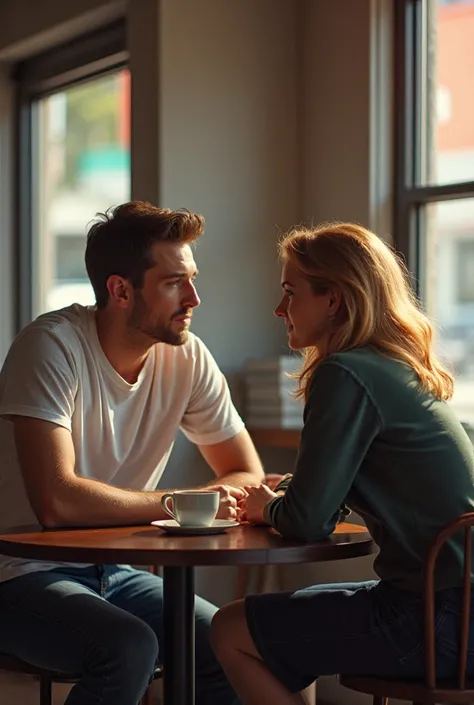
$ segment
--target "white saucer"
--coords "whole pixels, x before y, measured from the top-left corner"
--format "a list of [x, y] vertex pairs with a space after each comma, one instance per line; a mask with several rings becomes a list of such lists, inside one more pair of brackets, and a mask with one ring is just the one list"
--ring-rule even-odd
[[231, 520], [218, 520], [220, 519], [214, 521], [212, 525], [204, 527], [200, 526], [180, 526], [176, 520], [158, 520], [151, 522], [151, 524], [166, 532], [171, 534], [192, 535], [207, 535], [221, 533], [225, 532], [226, 529], [239, 526], [239, 522]]

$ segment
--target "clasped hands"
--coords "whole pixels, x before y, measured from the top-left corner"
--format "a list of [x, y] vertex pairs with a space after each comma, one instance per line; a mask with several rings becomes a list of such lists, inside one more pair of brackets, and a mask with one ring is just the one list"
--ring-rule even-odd
[[229, 485], [216, 485], [210, 486], [206, 489], [219, 491], [220, 495], [220, 505], [217, 518], [241, 521], [247, 521], [254, 524], [262, 524], [266, 523], [263, 512], [266, 504], [272, 499], [278, 496], [273, 490], [286, 476], [278, 474], [267, 474], [265, 477], [265, 484], [258, 486], [247, 486], [243, 488], [234, 487]]

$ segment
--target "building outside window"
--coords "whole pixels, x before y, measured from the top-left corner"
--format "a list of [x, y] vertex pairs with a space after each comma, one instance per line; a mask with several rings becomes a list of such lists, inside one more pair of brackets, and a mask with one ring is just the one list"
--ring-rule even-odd
[[397, 145], [396, 243], [405, 255], [421, 300], [438, 329], [437, 348], [440, 355], [455, 374], [456, 388], [453, 404], [463, 421], [474, 426], [474, 101], [472, 97], [472, 85], [474, 73], [474, 0], [454, 0], [447, 2], [428, 0], [403, 0], [396, 4], [396, 47]]

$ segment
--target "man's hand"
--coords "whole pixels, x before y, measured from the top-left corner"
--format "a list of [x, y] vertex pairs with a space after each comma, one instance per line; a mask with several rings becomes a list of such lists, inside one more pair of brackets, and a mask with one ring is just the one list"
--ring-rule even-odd
[[206, 486], [206, 491], [218, 491], [220, 495], [220, 504], [216, 519], [235, 520], [239, 521], [241, 517], [241, 510], [239, 504], [241, 502], [248, 496], [248, 492], [245, 489], [226, 485], [217, 484]]
[[246, 501], [242, 504], [245, 504], [245, 517], [248, 522], [255, 524], [266, 524], [263, 513], [265, 505], [272, 499], [279, 496], [271, 490], [265, 485], [261, 485], [257, 487], [246, 487], [248, 494]]

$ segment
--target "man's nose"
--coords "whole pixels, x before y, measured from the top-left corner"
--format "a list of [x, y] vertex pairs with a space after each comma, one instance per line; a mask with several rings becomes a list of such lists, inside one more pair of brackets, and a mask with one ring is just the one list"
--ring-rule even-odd
[[201, 302], [197, 292], [196, 288], [193, 283], [190, 282], [190, 285], [185, 302], [187, 306], [194, 308], [200, 305]]

